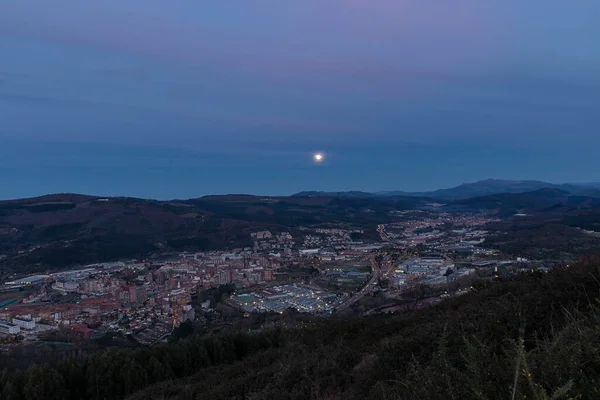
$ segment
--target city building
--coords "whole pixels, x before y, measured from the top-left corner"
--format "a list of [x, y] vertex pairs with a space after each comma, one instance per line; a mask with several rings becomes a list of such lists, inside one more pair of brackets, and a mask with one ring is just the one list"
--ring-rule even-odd
[[129, 289], [129, 302], [136, 303], [143, 303], [146, 301], [147, 297], [144, 286], [130, 286]]
[[218, 281], [219, 285], [225, 285], [231, 282], [230, 278], [230, 274], [229, 271], [223, 271], [225, 270], [219, 272], [219, 274]]
[[20, 329], [18, 326], [11, 324], [3, 322], [0, 322], [0, 333], [5, 334], [16, 334], [20, 333]]
[[32, 319], [18, 318], [14, 318], [13, 317], [12, 324], [17, 326], [23, 329], [30, 330], [31, 330], [35, 329], [36, 323]]
[[312, 249], [305, 249], [299, 250], [299, 254], [302, 255], [315, 255], [319, 253], [320, 249], [316, 248]]
[[44, 283], [45, 281], [49, 276], [47, 275], [33, 275], [35, 276], [31, 276], [23, 278], [22, 278], [12, 281], [6, 282], [6, 285], [35, 285]]
[[252, 232], [251, 237], [256, 239], [259, 240], [270, 239], [272, 236], [271, 232], [267, 231], [263, 231], [259, 232], [253, 233]]

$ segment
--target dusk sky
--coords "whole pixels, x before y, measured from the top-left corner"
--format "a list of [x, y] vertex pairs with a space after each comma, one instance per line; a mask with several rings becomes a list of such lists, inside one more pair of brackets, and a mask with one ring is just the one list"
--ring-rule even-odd
[[[62, 192], [159, 198], [188, 198], [217, 193], [289, 194], [304, 190], [430, 190], [487, 178], [547, 180], [553, 182], [600, 182], [600, 23], [600, 0], [369, 0], [238, 1], [145, 0], [1, 0], [0, 5], [0, 198], [15, 198]], [[325, 152], [325, 162], [316, 165], [311, 158], [315, 151]]]

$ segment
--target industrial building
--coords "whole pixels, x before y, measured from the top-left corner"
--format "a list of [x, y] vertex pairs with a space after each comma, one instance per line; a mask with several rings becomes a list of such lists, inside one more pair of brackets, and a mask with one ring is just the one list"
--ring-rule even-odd
[[23, 329], [30, 330], [31, 330], [35, 329], [36, 323], [32, 319], [18, 318], [13, 318], [12, 323], [17, 326]]
[[281, 313], [290, 308], [293, 308], [300, 312], [325, 312], [330, 310], [334, 307], [332, 303], [336, 300], [336, 296], [312, 289], [308, 287], [298, 286], [294, 284], [274, 287], [253, 292], [248, 294], [235, 295], [231, 298], [237, 302], [244, 311], [248, 312], [259, 311], [259, 312], [270, 311]]
[[319, 253], [320, 249], [316, 248], [312, 248], [314, 249], [305, 249], [299, 250], [299, 254], [302, 256], [315, 255]]
[[20, 333], [20, 329], [17, 325], [9, 324], [4, 322], [0, 322], [0, 333], [5, 334], [16, 334]]
[[8, 282], [6, 282], [6, 285], [35, 285], [44, 283], [45, 281], [49, 276], [47, 275], [33, 275], [35, 276], [31, 276], [23, 278]]

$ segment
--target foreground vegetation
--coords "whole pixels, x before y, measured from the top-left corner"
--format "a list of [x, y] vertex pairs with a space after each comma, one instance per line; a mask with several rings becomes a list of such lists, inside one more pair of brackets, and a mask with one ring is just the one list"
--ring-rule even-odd
[[472, 294], [446, 301], [435, 307], [399, 315], [349, 319], [332, 319], [310, 328], [266, 331], [259, 333], [223, 333], [206, 337], [192, 337], [171, 344], [133, 350], [112, 350], [77, 359], [54, 360], [53, 365], [35, 365], [24, 371], [4, 371], [0, 379], [0, 399], [115, 399], [129, 396], [134, 400], [151, 399], [460, 399], [600, 399], [600, 261], [588, 260], [570, 268], [558, 269], [547, 274], [535, 272], [493, 282], [478, 284]]

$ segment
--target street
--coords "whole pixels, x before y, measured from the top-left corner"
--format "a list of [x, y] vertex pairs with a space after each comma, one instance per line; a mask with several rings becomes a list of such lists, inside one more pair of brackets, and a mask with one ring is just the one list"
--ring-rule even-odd
[[391, 278], [391, 274], [393, 273], [393, 264], [389, 256], [383, 256], [381, 263], [381, 268], [376, 259], [378, 255], [374, 255], [370, 257], [371, 269], [371, 277], [360, 290], [346, 300], [339, 306], [335, 310], [339, 312], [344, 310], [364, 297], [366, 294], [371, 292], [377, 281], [381, 278]]

